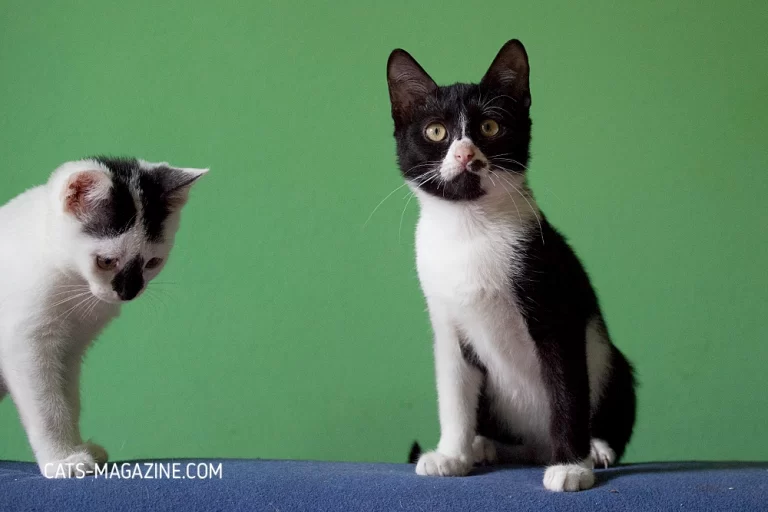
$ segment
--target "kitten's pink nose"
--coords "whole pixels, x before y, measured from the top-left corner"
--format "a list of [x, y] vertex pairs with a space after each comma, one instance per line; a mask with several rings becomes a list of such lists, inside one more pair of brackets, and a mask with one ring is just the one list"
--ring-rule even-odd
[[463, 168], [474, 158], [475, 154], [473, 148], [470, 146], [462, 146], [455, 149], [455, 157], [461, 165]]

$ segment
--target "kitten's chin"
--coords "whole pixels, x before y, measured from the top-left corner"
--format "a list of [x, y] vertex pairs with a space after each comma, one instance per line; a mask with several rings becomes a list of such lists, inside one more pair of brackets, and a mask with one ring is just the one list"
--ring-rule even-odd
[[110, 304], [118, 305], [121, 304], [127, 301], [124, 301], [118, 298], [106, 297], [104, 297], [96, 295], [97, 298], [101, 301]]
[[98, 299], [103, 302], [110, 304], [120, 304], [124, 302], [124, 301], [120, 299], [118, 295], [112, 291], [107, 293], [97, 290], [91, 289], [91, 294]]
[[129, 298], [122, 298], [118, 293], [111, 289], [107, 290], [91, 289], [90, 291], [92, 295], [101, 301], [109, 304], [120, 305], [134, 301], [143, 294], [147, 287], [144, 287], [133, 296]]
[[481, 184], [481, 176], [478, 172], [468, 171], [464, 171], [449, 180], [443, 180], [420, 187], [434, 196], [451, 201], [472, 201], [483, 197], [486, 193]]

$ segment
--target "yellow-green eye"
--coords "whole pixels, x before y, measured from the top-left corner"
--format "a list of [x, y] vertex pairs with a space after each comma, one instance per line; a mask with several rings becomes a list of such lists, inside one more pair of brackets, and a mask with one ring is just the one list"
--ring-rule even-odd
[[428, 139], [434, 142], [439, 142], [445, 139], [447, 134], [447, 131], [444, 125], [440, 123], [433, 123], [428, 125], [425, 131], [425, 134]]
[[493, 137], [499, 132], [500, 128], [497, 122], [490, 119], [486, 119], [481, 125], [481, 133], [486, 137]]

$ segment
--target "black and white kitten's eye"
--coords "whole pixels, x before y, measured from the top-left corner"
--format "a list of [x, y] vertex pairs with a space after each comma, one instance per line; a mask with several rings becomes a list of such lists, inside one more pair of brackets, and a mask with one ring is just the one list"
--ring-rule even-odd
[[447, 131], [444, 125], [440, 123], [432, 123], [427, 126], [425, 132], [425, 136], [430, 140], [434, 142], [439, 142], [443, 141], [446, 137]]
[[146, 263], [145, 268], [148, 269], [153, 269], [159, 267], [162, 262], [162, 258], [158, 258], [154, 257], [156, 258], [152, 258]]
[[101, 269], [106, 271], [113, 270], [117, 267], [118, 261], [116, 258], [112, 258], [97, 256], [96, 259], [96, 263], [97, 267]]
[[497, 122], [491, 119], [486, 119], [481, 125], [481, 133], [486, 137], [492, 137], [499, 133], [500, 128]]

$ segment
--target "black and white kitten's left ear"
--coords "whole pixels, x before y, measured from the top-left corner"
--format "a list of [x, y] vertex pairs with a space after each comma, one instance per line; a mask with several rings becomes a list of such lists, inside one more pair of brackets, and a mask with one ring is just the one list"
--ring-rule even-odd
[[172, 208], [179, 208], [185, 204], [188, 198], [191, 187], [197, 180], [209, 171], [208, 169], [164, 167], [156, 170], [160, 175], [160, 179], [164, 191], [163, 195], [166, 199]]
[[505, 91], [523, 107], [528, 108], [531, 104], [531, 98], [529, 84], [529, 65], [527, 53], [523, 45], [519, 40], [514, 39], [507, 42], [500, 50], [480, 83]]
[[396, 123], [406, 122], [415, 104], [421, 102], [438, 88], [435, 82], [409, 53], [401, 49], [396, 49], [390, 54], [387, 65], [387, 78], [393, 118]]

